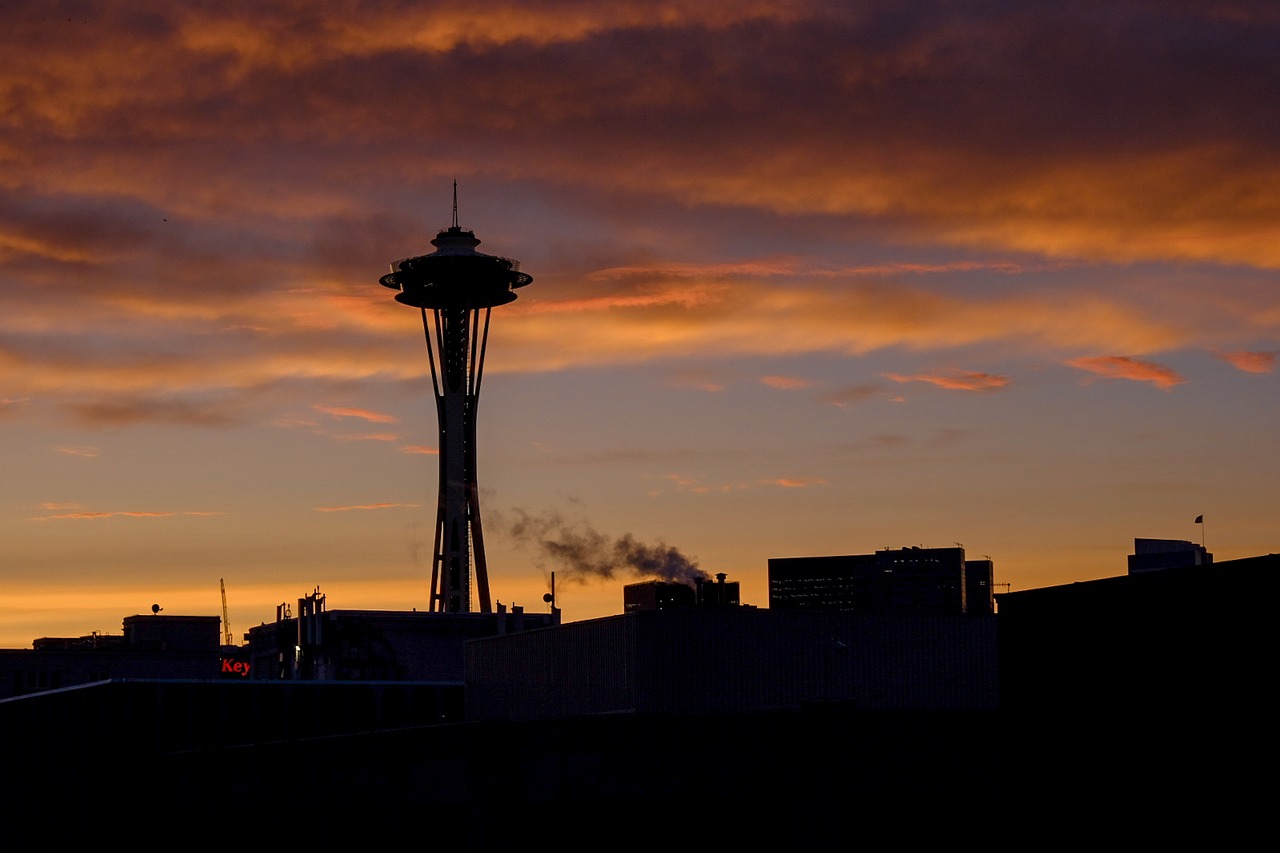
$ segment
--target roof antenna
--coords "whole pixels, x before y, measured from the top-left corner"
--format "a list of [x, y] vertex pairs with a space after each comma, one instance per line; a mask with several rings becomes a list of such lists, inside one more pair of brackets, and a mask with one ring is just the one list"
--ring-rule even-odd
[[457, 193], [457, 182], [455, 178], [453, 182], [453, 218], [452, 227], [457, 228], [459, 227]]

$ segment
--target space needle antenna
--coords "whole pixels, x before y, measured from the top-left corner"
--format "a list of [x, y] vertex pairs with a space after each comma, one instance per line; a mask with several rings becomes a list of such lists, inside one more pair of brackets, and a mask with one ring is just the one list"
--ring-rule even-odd
[[453, 224], [430, 241], [436, 249], [431, 253], [392, 262], [390, 272], [379, 279], [380, 284], [396, 291], [395, 301], [421, 310], [438, 420], [438, 495], [429, 609], [433, 612], [471, 613], [473, 571], [479, 612], [492, 613], [479, 501], [476, 416], [492, 308], [515, 301], [515, 289], [529, 284], [533, 277], [520, 271], [518, 261], [475, 251], [481, 240], [459, 226], [456, 178], [453, 183]]

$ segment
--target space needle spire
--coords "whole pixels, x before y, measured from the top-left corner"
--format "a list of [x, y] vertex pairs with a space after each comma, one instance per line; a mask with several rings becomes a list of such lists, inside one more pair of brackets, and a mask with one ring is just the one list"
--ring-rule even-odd
[[432, 569], [430, 612], [464, 613], [472, 610], [471, 580], [473, 567], [479, 612], [492, 613], [477, 485], [476, 416], [492, 308], [516, 300], [515, 289], [529, 284], [533, 277], [519, 271], [518, 261], [476, 252], [479, 239], [459, 226], [455, 180], [452, 225], [429, 242], [437, 249], [429, 254], [393, 261], [390, 272], [379, 279], [382, 285], [398, 291], [394, 300], [421, 310], [438, 418], [439, 488]]

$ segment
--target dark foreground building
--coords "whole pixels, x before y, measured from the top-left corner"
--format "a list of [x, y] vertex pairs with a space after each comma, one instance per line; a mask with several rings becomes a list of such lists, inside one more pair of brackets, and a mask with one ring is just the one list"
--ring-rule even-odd
[[[465, 707], [451, 705], [429, 684], [376, 681], [112, 680], [0, 701], [0, 731], [5, 732], [2, 806], [13, 827], [56, 808], [59, 823], [117, 834], [164, 823], [196, 830], [233, 823], [237, 831], [315, 838], [347, 831], [366, 845], [423, 837], [452, 850], [503, 850], [536, 843], [562, 849], [766, 845], [805, 850], [844, 848], [864, 839], [1039, 846], [1051, 838], [1094, 842], [1138, 833], [1145, 841], [1203, 838], [1228, 849], [1244, 846], [1270, 826], [1271, 791], [1257, 780], [1277, 759], [1270, 677], [1276, 653], [1274, 621], [1280, 554], [1002, 594], [994, 623], [994, 675], [978, 672], [981, 655], [957, 655], [954, 636], [915, 644], [933, 657], [911, 659], [913, 628], [868, 629], [874, 620], [857, 614], [771, 613], [741, 607], [642, 612], [466, 642]], [[995, 703], [954, 701], [964, 695], [989, 695], [994, 683]], [[989, 621], [961, 615], [940, 620], [975, 627]]]
[[1270, 795], [1253, 783], [1248, 767], [1272, 767], [1278, 756], [1273, 674], [1277, 654], [1276, 605], [1280, 591], [1280, 555], [1272, 554], [1000, 594], [998, 614], [1002, 736], [1017, 739], [1002, 768], [1006, 778], [1032, 780], [1041, 802], [1060, 802], [1091, 816], [1112, 815], [1116, 820], [1144, 821], [1151, 831], [1207, 829], [1233, 837], [1271, 811]]
[[318, 590], [298, 600], [296, 612], [283, 606], [277, 608], [277, 621], [252, 628], [246, 633], [253, 680], [374, 681], [454, 683], [460, 690], [464, 680], [464, 648], [467, 641], [559, 625], [561, 612], [553, 606], [548, 613], [526, 613], [523, 607], [498, 604], [495, 612], [449, 612], [328, 610], [326, 596]]
[[220, 645], [220, 619], [216, 616], [189, 616], [152, 614], [124, 617], [122, 634], [92, 634], [75, 637], [39, 638], [33, 641], [31, 649], [0, 649], [0, 699], [114, 679], [130, 678], [239, 679], [247, 676], [246, 662], [240, 649]]
[[793, 711], [820, 704], [879, 711], [995, 710], [998, 703], [995, 618], [782, 611], [752, 608], [688, 607], [642, 611], [572, 623], [557, 629], [467, 643], [467, 714], [469, 719], [538, 719], [604, 714], [706, 714]]

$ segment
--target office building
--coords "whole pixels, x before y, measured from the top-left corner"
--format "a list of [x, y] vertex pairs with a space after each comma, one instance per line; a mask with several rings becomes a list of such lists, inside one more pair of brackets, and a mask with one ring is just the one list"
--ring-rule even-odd
[[72, 687], [115, 679], [239, 679], [248, 675], [240, 650], [220, 644], [220, 619], [216, 616], [152, 615], [125, 616], [122, 635], [93, 633], [76, 637], [35, 638], [30, 649], [0, 649], [0, 699]]
[[1134, 574], [1171, 568], [1194, 566], [1205, 566], [1213, 563], [1213, 555], [1202, 546], [1185, 540], [1177, 540], [1142, 538], [1134, 538], [1134, 553], [1128, 556], [1128, 574]]
[[898, 549], [886, 549], [865, 555], [769, 558], [769, 609], [825, 610], [870, 613], [907, 613], [941, 615], [991, 615], [994, 609], [991, 559], [967, 561], [962, 547], [944, 548], [905, 547]]
[[726, 573], [717, 573], [714, 581], [704, 577], [697, 578], [692, 586], [680, 581], [650, 580], [624, 585], [624, 613], [647, 610], [661, 610], [688, 607], [740, 607], [740, 584], [736, 582], [726, 582]]

